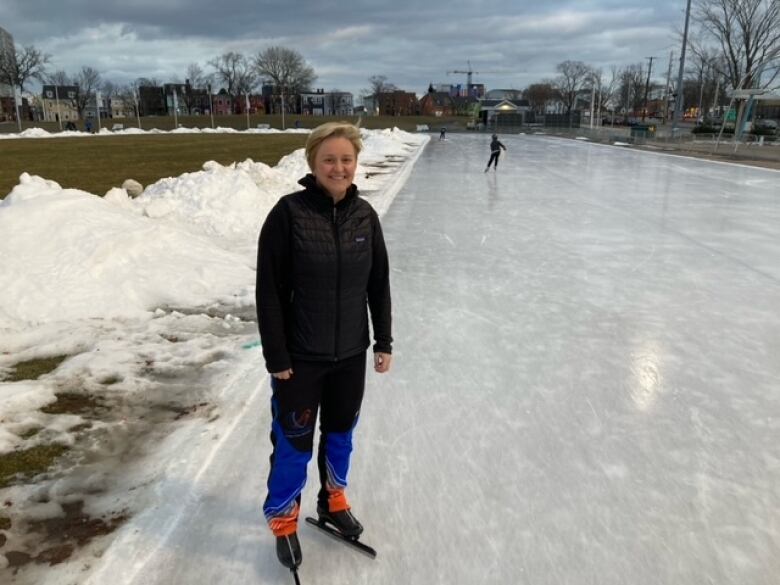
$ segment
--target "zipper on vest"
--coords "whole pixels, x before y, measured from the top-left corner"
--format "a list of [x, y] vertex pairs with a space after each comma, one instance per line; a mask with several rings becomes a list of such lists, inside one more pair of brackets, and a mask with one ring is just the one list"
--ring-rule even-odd
[[336, 299], [336, 306], [335, 310], [336, 320], [334, 346], [334, 362], [339, 360], [339, 346], [340, 322], [341, 277], [341, 258], [340, 241], [337, 220], [337, 209], [334, 203], [332, 217], [333, 222], [332, 225], [336, 248], [337, 268]]

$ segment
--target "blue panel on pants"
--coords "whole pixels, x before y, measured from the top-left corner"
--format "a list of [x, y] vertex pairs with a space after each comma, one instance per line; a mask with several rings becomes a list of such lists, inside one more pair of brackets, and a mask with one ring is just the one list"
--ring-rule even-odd
[[[306, 482], [307, 465], [311, 458], [312, 454], [310, 450], [302, 451], [295, 448], [290, 442], [277, 416], [275, 416], [272, 425], [272, 432], [275, 443], [273, 460], [268, 482], [268, 496], [263, 507], [264, 515], [268, 519], [288, 512], [296, 499], [302, 491]], [[278, 410], [274, 408], [275, 415]]]
[[346, 432], [342, 433], [327, 433], [325, 438], [326, 450], [325, 449], [328, 479], [331, 485], [328, 487], [341, 488], [346, 488], [349, 468], [350, 455], [352, 451], [352, 437], [354, 428], [353, 424], [353, 428]]

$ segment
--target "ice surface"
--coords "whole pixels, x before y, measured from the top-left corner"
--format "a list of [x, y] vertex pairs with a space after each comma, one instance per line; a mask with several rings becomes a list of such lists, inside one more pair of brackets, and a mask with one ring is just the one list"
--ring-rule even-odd
[[[780, 289], [780, 173], [543, 137], [500, 137], [508, 149], [495, 172], [483, 173], [490, 139], [477, 135], [453, 135], [447, 142], [431, 141], [382, 222], [391, 255], [396, 347], [394, 369], [384, 377], [370, 373], [356, 442], [349, 494], [355, 512], [366, 527], [364, 540], [379, 550], [373, 562], [303, 525], [301, 583], [440, 584], [629, 585], [777, 585], [780, 568]], [[292, 578], [277, 562], [260, 511], [268, 467], [269, 389], [256, 349], [223, 393], [232, 398], [222, 415], [232, 422], [221, 435], [204, 431], [197, 444], [170, 445], [170, 465], [152, 506], [123, 530], [88, 583], [201, 584], [292, 583]], [[317, 474], [313, 464], [302, 502], [304, 515], [313, 513]], [[186, 450], [203, 455], [198, 461], [186, 458]]]

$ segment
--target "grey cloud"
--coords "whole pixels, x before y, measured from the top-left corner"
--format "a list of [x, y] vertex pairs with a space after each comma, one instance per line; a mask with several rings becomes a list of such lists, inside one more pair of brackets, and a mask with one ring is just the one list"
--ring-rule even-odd
[[184, 64], [195, 61], [202, 64], [225, 50], [238, 50], [252, 55], [272, 42], [298, 49], [311, 64], [324, 70], [316, 85], [356, 92], [368, 85], [368, 76], [382, 73], [399, 86], [421, 93], [429, 82], [464, 81], [445, 72], [464, 68], [470, 59], [475, 70], [500, 71], [474, 78], [490, 85], [523, 86], [554, 74], [555, 64], [565, 59], [579, 59], [601, 66], [641, 61], [645, 56], [664, 50], [672, 41], [672, 28], [680, 17], [680, 1], [647, 2], [642, 0], [560, 1], [497, 0], [491, 3], [469, 0], [419, 2], [415, 0], [338, 2], [331, 0], [305, 2], [230, 0], [216, 3], [210, 0], [128, 0], [122, 3], [88, 0], [52, 3], [48, 0], [0, 0], [0, 25], [9, 30], [19, 43], [53, 47], [56, 36], [57, 67], [73, 71], [89, 61], [91, 55], [100, 54], [100, 66], [118, 76], [149, 70], [148, 76], [182, 76]]

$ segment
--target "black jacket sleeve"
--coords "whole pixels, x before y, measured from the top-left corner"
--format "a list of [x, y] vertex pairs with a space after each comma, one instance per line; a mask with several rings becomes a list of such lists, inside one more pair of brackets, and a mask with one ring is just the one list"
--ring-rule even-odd
[[371, 272], [369, 278], [367, 293], [375, 343], [373, 348], [374, 352], [392, 353], [391, 320], [392, 322], [388, 255], [379, 219], [376, 213], [372, 211], [373, 235], [373, 252]]
[[271, 373], [283, 371], [290, 368], [292, 364], [287, 345], [285, 320], [291, 292], [290, 277], [290, 223], [288, 210], [283, 200], [280, 200], [267, 215], [259, 236], [256, 287], [256, 305], [261, 342], [267, 370]]

